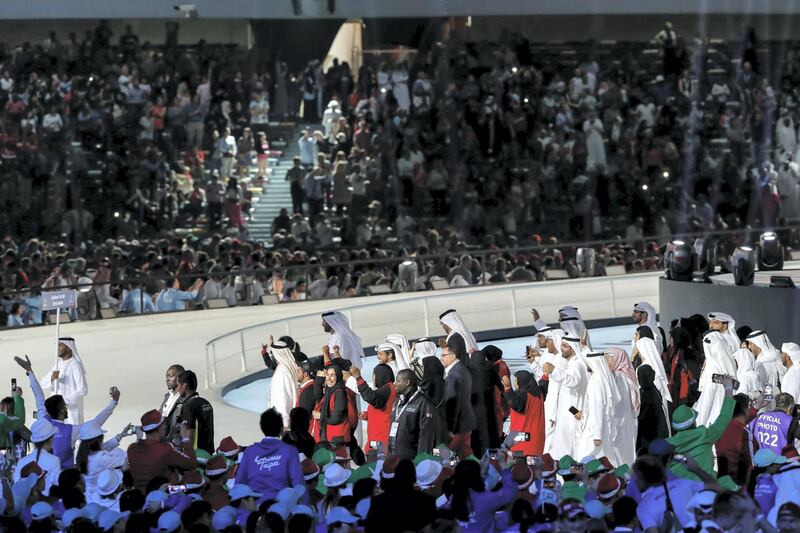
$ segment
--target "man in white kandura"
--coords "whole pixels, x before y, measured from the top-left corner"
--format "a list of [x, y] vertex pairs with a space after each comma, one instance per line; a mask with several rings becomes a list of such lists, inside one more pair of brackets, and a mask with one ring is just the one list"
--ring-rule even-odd
[[786, 368], [781, 360], [780, 351], [775, 348], [771, 342], [766, 332], [762, 330], [758, 330], [750, 333], [746, 338], [749, 348], [756, 358], [756, 363], [755, 367], [759, 375], [762, 385], [771, 385], [773, 388], [773, 396], [777, 395], [780, 391], [781, 382], [786, 372]]
[[364, 355], [363, 345], [361, 339], [350, 327], [348, 321], [344, 315], [337, 311], [322, 313], [322, 324], [324, 331], [330, 334], [328, 345], [331, 353], [335, 352], [334, 346], [338, 346], [342, 358], [350, 360], [358, 368], [362, 367], [362, 359]]
[[52, 368], [50, 374], [44, 376], [39, 380], [44, 391], [50, 390], [52, 395], [57, 394], [62, 396], [67, 406], [68, 414], [66, 422], [70, 424], [82, 424], [84, 420], [84, 398], [88, 393], [88, 388], [85, 369], [77, 349], [75, 340], [70, 337], [61, 337], [58, 342], [58, 361]]
[[285, 428], [290, 428], [290, 412], [297, 404], [298, 374], [298, 367], [291, 349], [283, 341], [273, 341], [269, 347], [269, 353], [277, 364], [273, 373], [270, 389], [268, 408], [273, 408], [282, 416]]
[[560, 384], [555, 427], [549, 447], [556, 456], [575, 455], [579, 423], [582, 417], [581, 412], [583, 408], [588, 379], [587, 365], [581, 355], [582, 347], [578, 338], [572, 337], [563, 337], [561, 344], [561, 355], [567, 361], [564, 368], [558, 368], [551, 363], [544, 363], [543, 372], [549, 376], [549, 381]]

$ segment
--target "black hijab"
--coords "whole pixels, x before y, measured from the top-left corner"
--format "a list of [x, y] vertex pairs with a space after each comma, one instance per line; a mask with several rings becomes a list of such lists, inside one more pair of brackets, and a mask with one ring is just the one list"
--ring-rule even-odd
[[537, 397], [541, 396], [542, 392], [532, 373], [526, 370], [520, 370], [513, 375], [516, 377], [519, 391], [525, 391]]
[[652, 330], [649, 326], [639, 326], [636, 331], [639, 335], [639, 338], [648, 338], [655, 341], [654, 336]]
[[527, 405], [527, 398], [528, 394], [538, 397], [542, 397], [542, 392], [532, 373], [526, 370], [521, 370], [514, 373], [518, 386], [517, 391], [507, 396], [510, 405], [513, 410], [523, 414]]
[[663, 409], [662, 398], [655, 384], [655, 372], [650, 365], [640, 365], [637, 370], [637, 375], [640, 387], [641, 406], [639, 416], [639, 425], [637, 437], [637, 450], [646, 449], [653, 440], [669, 437], [669, 426]]
[[444, 400], [446, 386], [444, 376], [444, 367], [440, 360], [436, 357], [430, 356], [422, 359], [423, 375], [419, 384], [419, 388], [430, 404], [434, 407], [440, 406]]
[[393, 382], [395, 377], [392, 368], [385, 364], [377, 364], [374, 370], [374, 374], [375, 384], [376, 388], [380, 388], [389, 383]]
[[690, 333], [686, 328], [678, 326], [674, 328], [669, 332], [672, 340], [672, 347], [675, 352], [679, 350], [686, 352], [691, 346], [692, 340]]
[[337, 381], [333, 387], [326, 388], [323, 398], [322, 406], [320, 412], [320, 419], [324, 422], [330, 414], [329, 408], [330, 400], [335, 393], [340, 390], [344, 392], [345, 386], [343, 380], [343, 372], [340, 366], [334, 365], [327, 367], [334, 369]]
[[495, 362], [499, 361], [502, 357], [503, 353], [501, 349], [493, 345], [488, 345], [481, 350], [488, 361]]

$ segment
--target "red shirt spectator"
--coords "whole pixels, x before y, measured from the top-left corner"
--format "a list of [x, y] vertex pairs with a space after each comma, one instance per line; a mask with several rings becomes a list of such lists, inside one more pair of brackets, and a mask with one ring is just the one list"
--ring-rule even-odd
[[716, 444], [716, 448], [719, 476], [730, 475], [738, 484], [746, 486], [749, 480], [750, 472], [752, 468], [751, 453], [751, 438], [747, 426], [757, 416], [757, 411], [749, 406], [749, 398], [745, 395], [738, 395], [734, 398], [736, 402], [732, 420], [723, 434]]
[[157, 477], [162, 477], [172, 482], [177, 481], [176, 471], [184, 471], [198, 468], [194, 448], [188, 438], [182, 439], [182, 450], [178, 451], [168, 443], [162, 442], [165, 432], [164, 420], [159, 411], [153, 409], [141, 417], [142, 429], [145, 433], [145, 439], [132, 444], [127, 450], [130, 472], [136, 489], [146, 493], [148, 482]]

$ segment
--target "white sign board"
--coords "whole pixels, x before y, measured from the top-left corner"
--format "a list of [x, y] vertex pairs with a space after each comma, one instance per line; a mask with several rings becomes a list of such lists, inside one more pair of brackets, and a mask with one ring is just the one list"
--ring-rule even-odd
[[42, 293], [42, 309], [46, 311], [60, 309], [68, 309], [77, 307], [77, 291], [73, 289], [68, 290], [56, 291]]

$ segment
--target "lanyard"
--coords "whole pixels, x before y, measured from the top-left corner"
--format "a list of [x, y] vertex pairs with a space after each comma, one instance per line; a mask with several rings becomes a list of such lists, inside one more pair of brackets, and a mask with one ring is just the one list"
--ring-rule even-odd
[[395, 410], [395, 421], [398, 421], [402, 415], [405, 410], [412, 401], [419, 393], [419, 389], [418, 388], [415, 392], [402, 407], [398, 409], [397, 407]]

